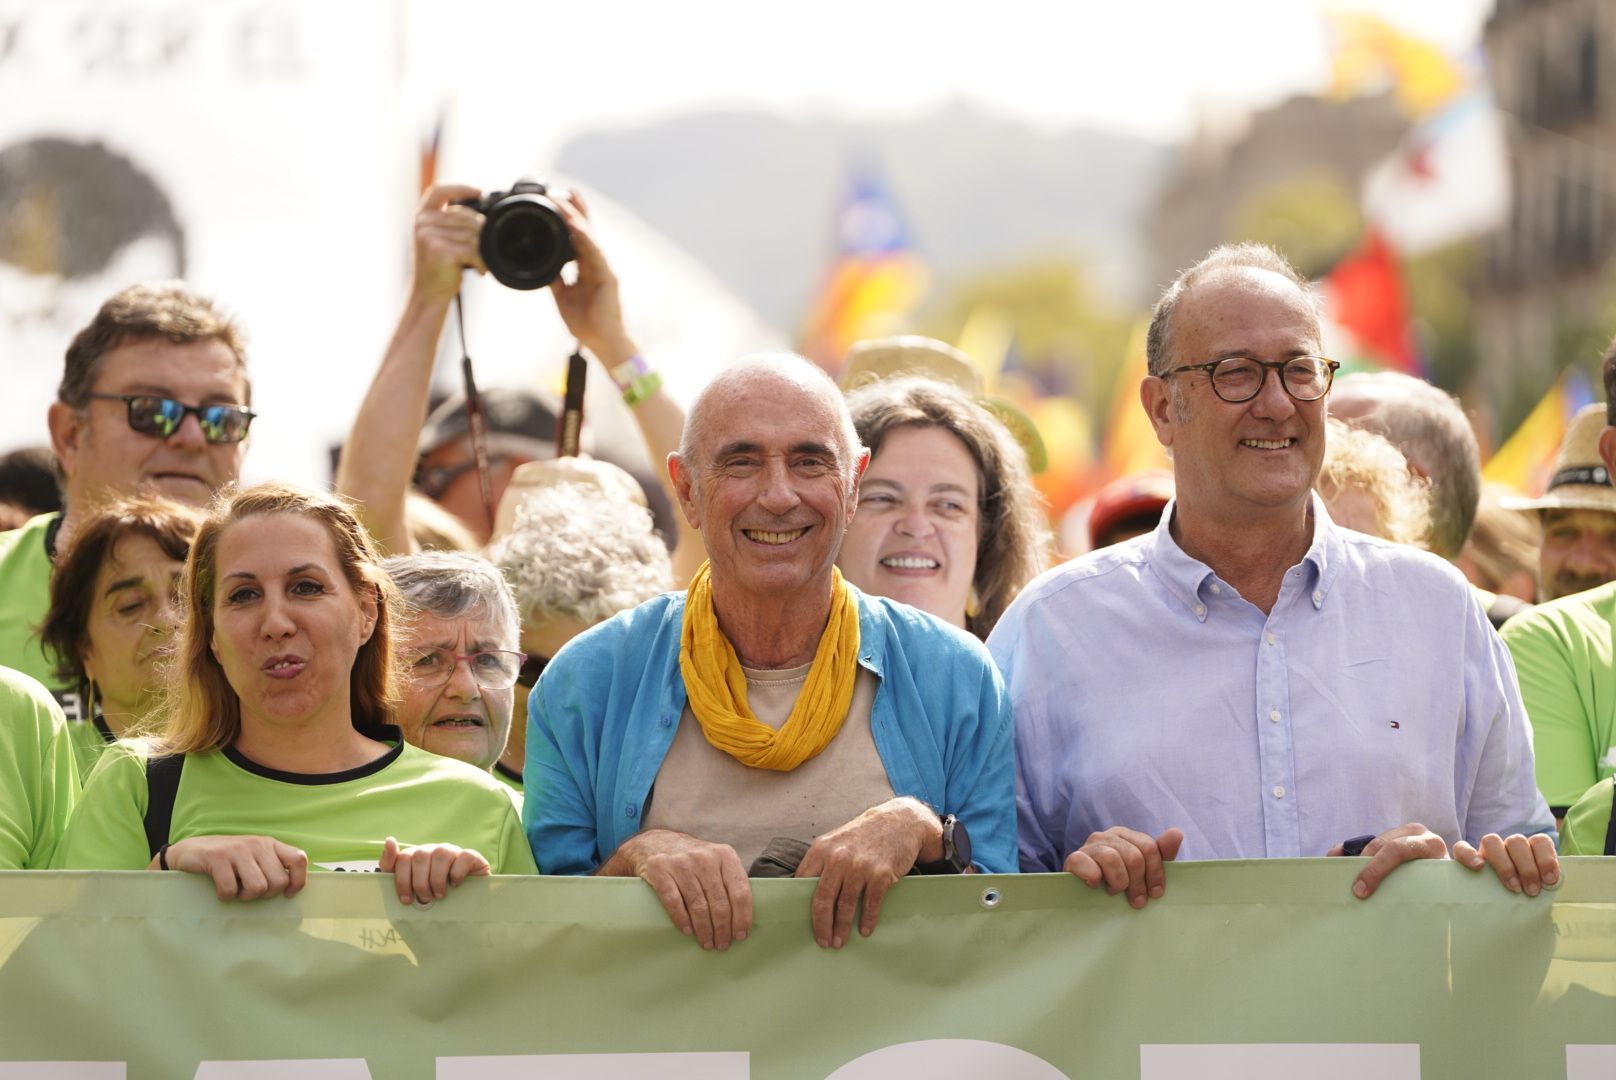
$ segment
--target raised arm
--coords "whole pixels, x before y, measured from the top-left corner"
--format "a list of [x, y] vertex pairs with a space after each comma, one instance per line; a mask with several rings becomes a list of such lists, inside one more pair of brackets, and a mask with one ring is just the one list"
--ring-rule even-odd
[[450, 305], [459, 288], [464, 268], [485, 271], [477, 247], [483, 217], [474, 210], [453, 203], [480, 195], [477, 188], [443, 183], [432, 187], [423, 196], [414, 223], [414, 272], [410, 294], [378, 371], [364, 399], [342, 451], [336, 475], [336, 490], [359, 503], [359, 516], [386, 555], [416, 550], [405, 524], [405, 500], [415, 468], [418, 434], [426, 417], [432, 369]]
[[[677, 508], [679, 501], [664, 464], [669, 454], [678, 449], [685, 422], [685, 411], [662, 387], [658, 378], [635, 384], [653, 369], [626, 331], [622, 315], [617, 279], [591, 232], [585, 204], [576, 192], [557, 193], [556, 200], [568, 226], [577, 259], [577, 280], [569, 285], [559, 278], [551, 287], [559, 313], [571, 333], [606, 369], [624, 395], [670, 504]], [[675, 514], [679, 530], [672, 556], [676, 587], [684, 588], [706, 556], [699, 533], [690, 527], [682, 513]]]

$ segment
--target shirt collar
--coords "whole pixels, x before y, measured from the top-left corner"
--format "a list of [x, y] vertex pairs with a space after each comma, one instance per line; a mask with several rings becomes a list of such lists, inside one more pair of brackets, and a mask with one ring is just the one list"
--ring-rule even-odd
[[[1192, 616], [1205, 623], [1209, 609], [1207, 588], [1216, 580], [1216, 574], [1209, 566], [1185, 553], [1171, 535], [1170, 528], [1176, 509], [1176, 498], [1167, 505], [1156, 528], [1145, 542], [1146, 560], [1169, 593]], [[1340, 531], [1330, 518], [1322, 500], [1316, 493], [1310, 493], [1310, 509], [1315, 525], [1310, 546], [1300, 562], [1307, 576], [1306, 586], [1312, 607], [1321, 609], [1343, 559], [1344, 549]]]

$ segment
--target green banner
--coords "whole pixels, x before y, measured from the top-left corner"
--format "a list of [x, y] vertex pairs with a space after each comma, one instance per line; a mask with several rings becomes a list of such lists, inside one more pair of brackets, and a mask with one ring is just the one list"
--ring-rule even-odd
[[1616, 859], [1566, 859], [1562, 887], [1535, 899], [1508, 894], [1490, 874], [1472, 874], [1448, 862], [1403, 866], [1365, 903], [1349, 895], [1357, 860], [1282, 860], [1172, 865], [1166, 897], [1139, 912], [1064, 875], [907, 879], [892, 891], [875, 935], [830, 952], [814, 945], [807, 920], [812, 881], [757, 881], [754, 932], [725, 953], [705, 952], [671, 928], [650, 890], [638, 881], [553, 878], [474, 880], [428, 910], [400, 906], [385, 876], [320, 874], [298, 898], [222, 904], [207, 880], [177, 873], [0, 873], [0, 1080], [327, 1078], [618, 1080], [870, 1080], [892, 1078], [1025, 1080], [1263, 1078], [1381, 1080], [1514, 1078], [1588, 1080], [1616, 1077]]

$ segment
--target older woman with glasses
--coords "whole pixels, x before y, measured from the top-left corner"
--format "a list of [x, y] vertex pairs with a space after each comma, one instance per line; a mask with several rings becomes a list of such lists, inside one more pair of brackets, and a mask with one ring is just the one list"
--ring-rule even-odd
[[521, 775], [499, 765], [511, 728], [515, 687], [525, 656], [517, 647], [521, 630], [511, 589], [498, 569], [482, 557], [456, 552], [427, 552], [390, 558], [382, 564], [406, 603], [405, 635], [398, 651], [406, 681], [398, 716], [405, 739], [417, 747], [491, 771], [519, 791]]
[[531, 853], [509, 794], [486, 773], [406, 744], [396, 726], [395, 590], [383, 571], [370, 539], [345, 501], [281, 484], [263, 484], [225, 497], [214, 504], [196, 537], [184, 571], [185, 616], [174, 663], [173, 693], [154, 739], [112, 747], [95, 768], [53, 863], [61, 868], [183, 870], [212, 876], [221, 899], [296, 894], [311, 869], [392, 872], [400, 901], [430, 901], [471, 874], [535, 872]]

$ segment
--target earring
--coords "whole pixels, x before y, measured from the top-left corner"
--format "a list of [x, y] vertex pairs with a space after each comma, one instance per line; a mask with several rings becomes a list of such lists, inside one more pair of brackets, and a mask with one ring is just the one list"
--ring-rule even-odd
[[966, 599], [965, 612], [967, 618], [975, 618], [980, 614], [981, 606], [980, 598], [977, 590], [974, 584], [970, 588]]

